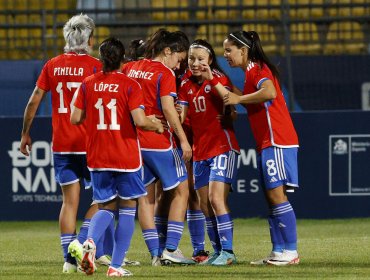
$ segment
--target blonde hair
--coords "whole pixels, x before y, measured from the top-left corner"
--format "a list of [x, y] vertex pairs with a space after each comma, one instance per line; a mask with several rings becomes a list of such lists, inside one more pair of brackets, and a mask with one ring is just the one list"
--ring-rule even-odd
[[93, 33], [95, 26], [94, 22], [91, 18], [84, 14], [79, 14], [81, 15], [76, 15], [71, 18], [64, 26], [63, 31], [64, 38], [66, 42], [64, 49], [65, 52], [71, 52], [71, 51], [79, 53], [87, 53], [92, 52], [88, 42]]

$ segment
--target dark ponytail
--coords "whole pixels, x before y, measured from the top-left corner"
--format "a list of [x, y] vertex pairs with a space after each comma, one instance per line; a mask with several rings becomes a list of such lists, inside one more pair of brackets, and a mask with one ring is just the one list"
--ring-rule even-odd
[[244, 47], [248, 47], [248, 56], [251, 61], [256, 62], [263, 63], [267, 65], [271, 71], [274, 77], [280, 82], [280, 75], [279, 71], [276, 66], [272, 63], [265, 53], [262, 47], [260, 39], [258, 33], [255, 31], [239, 31], [231, 33], [227, 36], [228, 41], [231, 41], [235, 46], [239, 48]]
[[147, 42], [146, 46], [146, 50], [144, 54], [144, 58], [153, 58], [157, 56], [167, 47], [173, 52], [183, 52], [188, 50], [189, 46], [189, 41], [184, 33], [180, 31], [170, 32], [165, 29], [161, 28], [151, 35]]
[[110, 37], [102, 42], [99, 47], [99, 53], [101, 62], [102, 60], [103, 66], [103, 71], [104, 73], [109, 72], [116, 70], [120, 68], [121, 62], [123, 62], [125, 57], [125, 49], [123, 44], [120, 40], [116, 38]]

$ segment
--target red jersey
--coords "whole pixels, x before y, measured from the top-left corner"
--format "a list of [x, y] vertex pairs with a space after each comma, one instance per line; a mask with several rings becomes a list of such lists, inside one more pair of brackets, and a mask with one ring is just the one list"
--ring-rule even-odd
[[[125, 74], [139, 82], [143, 90], [145, 110], [146, 115], [157, 115], [164, 116], [162, 110], [160, 98], [164, 96], [171, 96], [175, 98], [177, 97], [176, 84], [176, 79], [173, 71], [162, 63], [160, 62], [146, 59], [142, 59], [133, 63], [126, 64], [124, 68]], [[138, 132], [140, 143], [142, 150], [170, 150], [173, 146], [173, 138], [172, 134], [169, 130], [165, 130], [162, 135], [151, 131], [145, 131], [138, 129]]]
[[53, 146], [53, 152], [63, 154], [86, 154], [86, 136], [85, 125], [76, 126], [71, 124], [70, 120], [71, 108], [79, 88], [83, 79], [101, 70], [101, 64], [99, 60], [86, 54], [80, 54], [69, 52], [58, 56], [50, 60], [45, 64], [39, 77], [36, 83], [37, 87], [45, 91], [51, 91], [52, 111], [52, 122], [53, 134], [52, 138]]
[[140, 85], [135, 81], [129, 78], [121, 72], [116, 71], [105, 74], [100, 72], [85, 79], [79, 91], [75, 106], [80, 109], [85, 110], [86, 114], [87, 148], [87, 162], [89, 170], [133, 172], [138, 170], [142, 166], [142, 162], [139, 143], [135, 127], [131, 117], [131, 111], [138, 108], [144, 109], [142, 91]]
[[[179, 91], [179, 101], [180, 103], [188, 106], [188, 114], [193, 133], [193, 156], [195, 161], [205, 160], [221, 154], [231, 150], [239, 152], [239, 146], [234, 132], [233, 127], [223, 128], [216, 115], [222, 115], [224, 112], [224, 106], [223, 101], [215, 89], [206, 80], [201, 84], [190, 78], [183, 81]], [[218, 77], [219, 82], [230, 90], [231, 84], [228, 78], [224, 75], [216, 70], [211, 71], [214, 76]]]
[[275, 99], [263, 103], [246, 105], [248, 116], [253, 134], [257, 145], [257, 151], [259, 152], [263, 149], [272, 146], [284, 148], [294, 147], [298, 147], [298, 138], [288, 110], [283, 94], [278, 81], [273, 75], [271, 71], [266, 64], [262, 64], [262, 68], [256, 63], [250, 62], [245, 73], [244, 95], [252, 93], [260, 89], [262, 83], [267, 80], [271, 80], [275, 86], [277, 94]]

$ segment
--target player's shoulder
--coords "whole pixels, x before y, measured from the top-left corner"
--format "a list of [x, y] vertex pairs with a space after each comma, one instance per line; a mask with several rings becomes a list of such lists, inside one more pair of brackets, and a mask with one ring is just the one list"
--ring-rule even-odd
[[164, 63], [157, 61], [153, 61], [152, 59], [152, 65], [156, 71], [165, 75], [176, 77], [174, 72], [171, 68], [167, 67]]
[[117, 72], [117, 75], [119, 75], [121, 82], [121, 84], [123, 84], [128, 86], [139, 87], [141, 90], [141, 86], [139, 82], [138, 82], [134, 79], [125, 74], [126, 73], [121, 72]]
[[223, 78], [227, 76], [224, 74], [224, 73], [217, 69], [212, 69], [212, 74], [218, 78]]

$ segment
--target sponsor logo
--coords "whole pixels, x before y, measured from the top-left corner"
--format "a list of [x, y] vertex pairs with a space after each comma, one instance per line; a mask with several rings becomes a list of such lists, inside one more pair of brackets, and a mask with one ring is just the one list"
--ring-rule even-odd
[[57, 194], [57, 186], [55, 181], [54, 170], [52, 166], [52, 159], [51, 144], [45, 141], [37, 141], [33, 143], [31, 155], [27, 157], [19, 152], [20, 141], [14, 141], [11, 148], [8, 152], [12, 163], [12, 202], [62, 202], [62, 195]]

